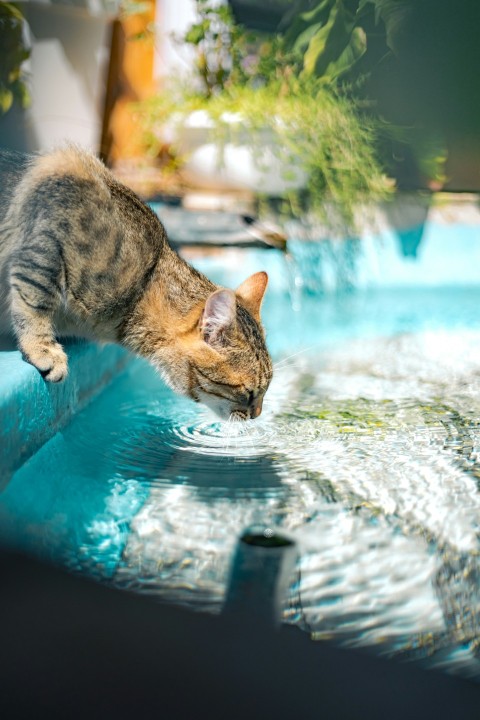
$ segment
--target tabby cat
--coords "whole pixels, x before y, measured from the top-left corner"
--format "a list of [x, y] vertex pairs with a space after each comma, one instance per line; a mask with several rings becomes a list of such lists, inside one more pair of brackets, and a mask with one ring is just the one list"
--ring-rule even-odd
[[3, 291], [1, 316], [8, 318], [24, 358], [38, 369], [47, 381], [61, 382], [67, 374], [67, 357], [57, 336], [74, 335], [120, 344], [151, 361], [174, 390], [209, 406], [222, 418], [247, 419], [261, 415], [263, 397], [271, 380], [272, 366], [260, 321], [260, 308], [268, 280], [265, 272], [254, 273], [234, 291], [216, 286], [177, 255], [168, 243], [164, 227], [154, 213], [129, 188], [119, 183], [98, 159], [78, 148], [68, 147], [32, 157], [0, 150], [0, 287]]

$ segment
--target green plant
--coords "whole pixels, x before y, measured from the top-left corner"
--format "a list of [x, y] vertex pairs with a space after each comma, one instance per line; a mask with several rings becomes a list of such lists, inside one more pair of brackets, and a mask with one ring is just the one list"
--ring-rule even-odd
[[[295, 0], [279, 25], [279, 31], [283, 34], [285, 45], [301, 55], [302, 70], [307, 74], [313, 74], [327, 82], [342, 78], [358, 65], [361, 59], [369, 53], [369, 65], [378, 61], [378, 54], [372, 50], [381, 38], [382, 54], [386, 52], [397, 53], [403, 29], [411, 11], [413, 0], [319, 0], [315, 3], [310, 0]], [[368, 64], [363, 64], [362, 72], [368, 68]]]
[[[352, 101], [313, 81], [292, 76], [289, 80], [277, 80], [256, 88], [235, 86], [213, 98], [208, 105], [208, 113], [216, 122], [218, 136], [222, 141], [235, 140], [234, 134], [240, 131], [243, 137], [247, 128], [251, 145], [261, 165], [265, 139], [265, 127], [273, 134], [275, 146], [284, 166], [284, 179], [288, 181], [294, 177], [296, 168], [301, 168], [307, 175], [307, 183], [304, 191], [285, 191], [286, 208], [294, 214], [302, 214], [307, 210], [331, 222], [340, 221], [353, 226], [356, 205], [385, 197], [392, 186], [380, 169], [373, 147], [375, 131], [373, 124], [360, 119]], [[223, 117], [237, 112], [243, 120], [240, 126], [224, 122]]]
[[[141, 107], [152, 148], [158, 149], [158, 126], [174, 120], [180, 124], [194, 110], [204, 109], [215, 125], [215, 134], [219, 144], [243, 142], [246, 135], [260, 170], [265, 159], [265, 134], [266, 128], [282, 162], [284, 179], [289, 181], [300, 168], [308, 177], [306, 187], [303, 191], [285, 190], [283, 209], [294, 214], [302, 214], [308, 209], [332, 225], [339, 223], [352, 229], [356, 205], [386, 197], [393, 186], [382, 171], [374, 151], [375, 127], [373, 122], [361, 114], [357, 103], [314, 75], [302, 72], [302, 57], [297, 48], [288, 46], [280, 35], [267, 36], [246, 31], [236, 24], [228, 6], [215, 6], [208, 0], [197, 0], [198, 19], [182, 39], [196, 49], [197, 84], [186, 85], [175, 81], [173, 89], [166, 90]], [[229, 119], [233, 115], [242, 121], [232, 123]]]
[[192, 46], [195, 51], [195, 67], [199, 82], [196, 86], [197, 93], [209, 98], [231, 86], [238, 86], [247, 84], [258, 86], [292, 72], [295, 61], [280, 35], [267, 35], [250, 31], [235, 22], [234, 16], [228, 5], [221, 5], [211, 0], [196, 0], [197, 21], [189, 27], [185, 34], [176, 38], [178, 42]]
[[27, 46], [24, 37], [24, 19], [22, 14], [16, 6], [7, 2], [1, 2], [0, 7], [0, 45], [2, 49], [0, 53], [0, 116], [6, 114], [15, 102], [19, 103], [23, 108], [29, 104], [29, 95], [26, 85], [23, 64], [30, 56], [30, 51]]
[[[414, 27], [414, 11], [419, 5], [418, 0], [295, 0], [281, 21], [278, 30], [283, 39], [284, 47], [298, 58], [301, 74], [318, 77], [319, 81], [328, 84], [342, 84], [346, 90], [359, 98], [366, 81], [381, 66], [392, 65], [410, 52], [406, 40]], [[369, 113], [377, 119], [383, 148], [391, 147], [390, 153], [384, 151], [385, 158], [398, 156], [411, 155], [415, 160], [419, 175], [433, 187], [441, 187], [446, 180], [445, 169], [447, 159], [446, 140], [439, 128], [423, 127], [421, 123], [389, 118], [385, 118], [374, 102], [370, 102]], [[435, 20], [435, 3], [430, 0], [432, 20]]]
[[236, 28], [228, 5], [215, 6], [207, 0], [197, 0], [197, 9], [198, 19], [187, 31], [180, 40], [195, 48], [195, 67], [201, 82], [200, 91], [208, 98], [219, 89], [222, 89], [226, 78], [231, 70], [232, 62], [234, 58], [233, 50], [240, 41], [240, 36]]

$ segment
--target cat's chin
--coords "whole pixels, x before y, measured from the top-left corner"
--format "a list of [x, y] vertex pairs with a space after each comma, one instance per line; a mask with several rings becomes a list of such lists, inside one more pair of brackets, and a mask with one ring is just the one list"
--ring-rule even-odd
[[232, 407], [230, 403], [221, 400], [221, 399], [197, 389], [196, 392], [198, 396], [198, 401], [210, 409], [219, 420], [227, 421], [231, 419], [232, 411]]

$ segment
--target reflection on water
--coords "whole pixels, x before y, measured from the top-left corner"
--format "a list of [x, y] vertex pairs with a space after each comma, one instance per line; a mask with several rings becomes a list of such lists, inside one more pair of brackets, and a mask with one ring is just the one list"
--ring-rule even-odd
[[[285, 620], [296, 624], [316, 638], [334, 637], [344, 643], [371, 645], [386, 651], [478, 676], [477, 646], [480, 640], [480, 496], [478, 491], [480, 439], [480, 329], [470, 329], [470, 308], [463, 328], [459, 322], [463, 298], [448, 316], [456, 322], [433, 322], [434, 329], [425, 331], [425, 319], [406, 331], [397, 309], [384, 319], [383, 338], [367, 332], [335, 337], [335, 347], [321, 339], [328, 328], [321, 308], [301, 343], [291, 330], [290, 359], [279, 360], [260, 420], [246, 423], [219, 423], [189, 401], [174, 397], [149, 367], [137, 360], [113, 385], [17, 472], [0, 499], [0, 522], [5, 536], [12, 542], [123, 587], [217, 613], [222, 607], [236, 540], [245, 527], [259, 524], [283, 528], [297, 539], [301, 558], [285, 606]], [[388, 299], [377, 299], [388, 315]]]

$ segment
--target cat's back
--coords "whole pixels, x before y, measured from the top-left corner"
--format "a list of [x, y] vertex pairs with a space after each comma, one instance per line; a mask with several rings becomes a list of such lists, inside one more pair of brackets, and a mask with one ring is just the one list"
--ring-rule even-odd
[[166, 272], [169, 267], [164, 258], [173, 254], [169, 247], [164, 227], [153, 211], [129, 188], [120, 183], [109, 169], [95, 156], [75, 146], [68, 146], [33, 156], [17, 168], [14, 163], [5, 163], [5, 171], [12, 174], [12, 189], [0, 233], [3, 237], [3, 248], [0, 240], [0, 275], [5, 273], [13, 260], [25, 263], [23, 257], [42, 265], [46, 262], [58, 269], [64, 300], [70, 311], [89, 318], [119, 314], [119, 308], [141, 294], [154, 269], [161, 259]]
[[102, 218], [112, 226], [116, 224], [126, 237], [142, 235], [150, 240], [154, 236], [157, 244], [162, 245], [165, 240], [164, 229], [156, 215], [126, 186], [120, 183], [102, 161], [87, 151], [74, 145], [67, 146], [34, 156], [26, 165], [14, 197], [18, 218], [27, 213], [35, 215], [39, 213], [53, 221], [59, 220], [62, 215], [65, 221], [80, 223], [84, 232]]
[[16, 214], [23, 215], [28, 202], [28, 211], [35, 212], [35, 195], [39, 195], [38, 202], [43, 203], [46, 198], [62, 192], [62, 185], [75, 184], [80, 188], [83, 183], [94, 189], [97, 197], [108, 194], [104, 177], [108, 171], [100, 161], [88, 153], [72, 146], [40, 154], [28, 154], [0, 148], [0, 246], [6, 236], [8, 228]]
[[57, 200], [61, 198], [64, 204], [79, 201], [72, 192], [75, 187], [80, 193], [83, 187], [91, 187], [99, 197], [108, 195], [106, 180], [109, 172], [103, 163], [90, 153], [75, 146], [67, 146], [28, 157], [21, 178], [21, 182], [17, 187], [17, 195], [16, 200], [19, 205], [28, 199], [33, 210], [32, 198], [35, 193], [40, 193], [39, 199], [44, 200], [48, 197]]
[[[40, 222], [55, 231], [56, 227], [67, 227], [77, 232], [69, 234], [73, 241], [73, 235], [82, 242], [96, 238], [95, 245], [104, 240], [106, 228], [110, 237], [122, 237], [124, 246], [132, 245], [149, 253], [161, 251], [167, 242], [164, 228], [156, 215], [131, 189], [119, 182], [103, 162], [89, 152], [75, 145], [69, 145], [43, 153], [24, 157], [18, 155], [4, 158], [3, 171], [11, 188], [4, 198], [3, 209], [3, 228], [0, 214], [0, 232], [5, 238], [9, 233], [9, 228], [14, 230], [27, 222], [38, 227]], [[130, 247], [131, 252], [135, 253], [135, 247]], [[0, 254], [2, 242], [0, 238]]]
[[17, 223], [19, 218], [23, 218], [32, 213], [32, 204], [28, 202], [38, 188], [44, 186], [52, 176], [57, 176], [66, 172], [72, 172], [68, 168], [75, 169], [75, 162], [71, 152], [58, 151], [44, 154], [29, 154], [0, 148], [0, 268], [2, 287], [5, 286], [6, 265], [11, 254], [15, 249], [18, 243]]

